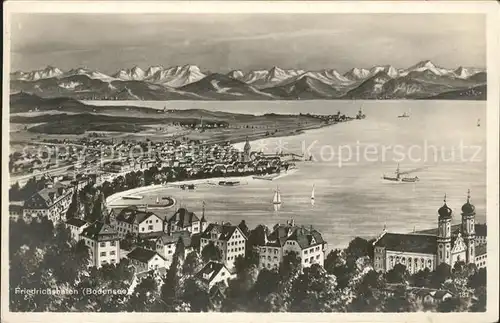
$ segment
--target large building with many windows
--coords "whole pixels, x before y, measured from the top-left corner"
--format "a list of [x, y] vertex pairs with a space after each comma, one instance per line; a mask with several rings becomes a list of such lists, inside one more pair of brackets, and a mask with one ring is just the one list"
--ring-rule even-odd
[[292, 219], [286, 225], [280, 224], [276, 225], [271, 233], [265, 236], [265, 241], [259, 247], [259, 267], [270, 269], [278, 268], [285, 255], [290, 252], [295, 252], [301, 262], [301, 269], [306, 268], [314, 264], [324, 265], [324, 262], [327, 244], [322, 237], [321, 233], [311, 227], [309, 228], [296, 226]]
[[90, 255], [91, 265], [98, 268], [105, 264], [115, 264], [119, 262], [120, 258], [120, 239], [118, 233], [110, 226], [100, 221], [96, 221], [83, 230], [80, 236], [80, 238], [90, 250]]
[[456, 262], [463, 261], [468, 264], [476, 262], [475, 221], [475, 207], [470, 202], [470, 193], [468, 193], [467, 200], [461, 209], [461, 225], [455, 230], [452, 229], [452, 210], [446, 205], [446, 195], [444, 200], [444, 204], [438, 211], [438, 227], [435, 234], [415, 233], [408, 234], [390, 233], [385, 230], [374, 243], [374, 267], [376, 271], [386, 272], [392, 269], [397, 264], [403, 264], [411, 274], [415, 273], [426, 268], [432, 271], [436, 269], [440, 264], [445, 263], [452, 267], [454, 266]]
[[233, 268], [236, 257], [240, 256], [245, 257], [245, 247], [247, 238], [238, 226], [223, 224], [211, 223], [200, 236], [200, 252], [211, 242], [220, 249], [222, 256], [222, 261], [229, 270]]
[[73, 188], [58, 182], [46, 183], [46, 187], [36, 193], [25, 201], [23, 208], [23, 216], [24, 220], [29, 222], [34, 218], [39, 218], [46, 217], [55, 224], [65, 220], [66, 214], [72, 199]]

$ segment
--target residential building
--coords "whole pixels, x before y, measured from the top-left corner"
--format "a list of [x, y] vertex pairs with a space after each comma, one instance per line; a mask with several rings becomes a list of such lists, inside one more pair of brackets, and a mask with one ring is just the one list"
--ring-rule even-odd
[[196, 278], [201, 281], [207, 290], [211, 290], [217, 283], [222, 282], [227, 286], [228, 284], [228, 280], [236, 277], [236, 274], [231, 272], [224, 264], [214, 261], [210, 261], [197, 273], [195, 275]]
[[201, 221], [195, 213], [191, 212], [184, 208], [179, 208], [167, 221], [165, 225], [165, 230], [168, 234], [172, 234], [174, 232], [184, 231], [186, 230], [192, 234], [196, 234], [202, 232], [205, 227], [207, 223], [203, 215]]
[[482, 244], [478, 246], [477, 245], [475, 252], [475, 263], [478, 269], [481, 268], [486, 268], [487, 264], [487, 246], [486, 244]]
[[200, 252], [211, 242], [220, 249], [222, 256], [222, 261], [228, 269], [232, 270], [236, 256], [245, 256], [245, 247], [247, 238], [238, 226], [227, 224], [211, 223], [200, 236]]
[[56, 224], [65, 219], [67, 209], [68, 209], [72, 199], [73, 188], [69, 187], [57, 182], [53, 183], [48, 183], [46, 187], [36, 193], [27, 200], [26, 201], [23, 208], [23, 217], [28, 223], [32, 219], [46, 217], [55, 224]]
[[294, 220], [290, 220], [286, 225], [280, 224], [276, 225], [271, 233], [265, 235], [263, 244], [259, 245], [259, 267], [268, 269], [279, 268], [284, 256], [290, 252], [294, 252], [300, 258], [302, 270], [314, 264], [324, 265], [325, 256], [327, 244], [322, 237], [321, 233], [311, 227], [308, 229], [304, 227], [295, 226]]
[[178, 231], [180, 232], [175, 232], [170, 235], [165, 233], [156, 239], [155, 244], [156, 248], [156, 252], [162, 256], [165, 260], [168, 268], [173, 260], [173, 256], [175, 253], [179, 239], [182, 239], [184, 246], [184, 253], [183, 257], [186, 258], [187, 254], [193, 251], [192, 244], [192, 237], [188, 231]]
[[120, 239], [118, 233], [110, 226], [100, 221], [96, 221], [83, 230], [80, 237], [84, 241], [86, 246], [90, 248], [90, 257], [92, 265], [98, 268], [105, 264], [115, 264], [119, 262], [120, 258]]
[[405, 265], [408, 271], [412, 274], [424, 269], [435, 270], [439, 264], [445, 263], [452, 267], [459, 261], [463, 261], [468, 264], [476, 261], [475, 252], [476, 247], [475, 238], [474, 222], [475, 214], [475, 208], [470, 202], [470, 195], [468, 195], [466, 203], [462, 207], [462, 223], [456, 232], [452, 233], [452, 210], [446, 205], [446, 195], [444, 200], [444, 204], [438, 211], [438, 225], [437, 234], [426, 234], [416, 233], [410, 234], [388, 233], [385, 229], [374, 243], [374, 267], [376, 271], [386, 272], [390, 270], [397, 264]]
[[76, 241], [78, 242], [80, 239], [80, 235], [82, 234], [83, 230], [87, 228], [87, 227], [91, 224], [86, 221], [79, 218], [71, 218], [65, 222], [66, 227], [70, 230], [71, 238]]
[[148, 249], [137, 247], [127, 254], [127, 258], [129, 259], [131, 264], [135, 267], [137, 273], [145, 272], [146, 271], [153, 270], [161, 268], [166, 268], [166, 260], [159, 254], [155, 251]]
[[124, 238], [127, 233], [138, 234], [150, 233], [155, 232], [162, 232], [164, 227], [163, 218], [152, 212], [142, 211], [134, 207], [128, 207], [121, 210], [112, 221], [120, 237], [120, 238]]

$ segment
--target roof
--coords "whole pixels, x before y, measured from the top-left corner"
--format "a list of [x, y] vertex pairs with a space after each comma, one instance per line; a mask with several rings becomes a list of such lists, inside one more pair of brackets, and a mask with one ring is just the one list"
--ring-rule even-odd
[[477, 246], [476, 245], [475, 251], [475, 255], [476, 257], [484, 255], [486, 255], [487, 251], [487, 245], [485, 244], [481, 244]]
[[111, 240], [117, 240], [119, 239], [116, 231], [109, 225], [99, 221], [96, 221], [86, 228], [83, 231], [81, 235], [84, 237], [94, 240], [100, 241]]
[[312, 246], [321, 244], [325, 243], [324, 239], [323, 239], [321, 234], [317, 230], [311, 229], [309, 230], [305, 228], [301, 227], [294, 227], [292, 234], [288, 237], [287, 241], [296, 241], [302, 249], [304, 249]]
[[139, 232], [139, 237], [142, 239], [149, 240], [156, 239], [160, 237], [165, 234], [164, 231], [156, 231], [154, 232], [149, 232], [145, 233]]
[[214, 231], [217, 235], [216, 241], [217, 240], [224, 240], [226, 241], [230, 239], [235, 230], [238, 230], [246, 240], [245, 236], [238, 227], [233, 225], [225, 225], [211, 223], [201, 235], [201, 238], [210, 239], [212, 239], [212, 234]]
[[44, 188], [34, 194], [27, 200], [25, 204], [25, 208], [47, 208], [53, 204], [51, 200], [51, 195], [56, 200], [66, 193], [67, 186], [57, 182], [52, 185], [54, 186]]
[[163, 267], [159, 267], [161, 268], [151, 269], [151, 270], [139, 273], [136, 274], [136, 277], [140, 280], [152, 274], [154, 274], [156, 273], [161, 277], [165, 276], [167, 272], [167, 269]]
[[437, 237], [434, 235], [411, 234], [385, 233], [374, 245], [378, 247], [383, 247], [387, 249], [392, 251], [409, 252], [429, 254], [435, 254], [437, 249]]
[[185, 231], [174, 232], [170, 235], [169, 235], [165, 233], [160, 236], [157, 241], [159, 240], [164, 245], [178, 242], [179, 238], [182, 238], [185, 247], [191, 247], [192, 239], [188, 230]]
[[192, 222], [196, 222], [200, 221], [198, 217], [192, 212], [190, 212], [184, 208], [179, 208], [170, 218], [167, 222], [170, 224], [174, 223], [179, 227], [184, 228], [189, 227], [194, 223]]
[[[224, 264], [217, 262], [213, 261], [209, 261], [198, 273], [195, 274], [195, 278], [196, 277], [203, 281], [207, 282], [211, 282], [220, 271], [224, 268], [225, 268]], [[208, 278], [204, 278], [207, 276], [208, 274]]]
[[155, 256], [157, 255], [163, 259], [164, 258], [155, 251], [139, 247], [137, 247], [127, 254], [128, 259], [133, 259], [141, 262], [146, 263], [150, 260]]
[[474, 226], [476, 236], [482, 236], [486, 237], [487, 235], [487, 225], [485, 224], [477, 224], [477, 222]]
[[88, 224], [88, 222], [78, 218], [72, 218], [68, 220], [67, 219], [66, 224], [78, 227], [81, 227], [87, 224]]
[[121, 210], [121, 212], [116, 216], [116, 220], [121, 222], [125, 222], [131, 224], [138, 223], [136, 224], [143, 222], [144, 220], [152, 215], [157, 215], [152, 212], [147, 212], [139, 210], [135, 208], [125, 208]]
[[[487, 236], [487, 225], [485, 224], [480, 224], [476, 223], [474, 226], [476, 236]], [[437, 237], [438, 232], [438, 228], [434, 228], [432, 229], [422, 230], [416, 232], [421, 234], [436, 235]], [[455, 235], [461, 232], [461, 224], [454, 224], [456, 225], [452, 225], [451, 230], [453, 233]]]
[[10, 204], [9, 205], [9, 212], [21, 212], [23, 210], [23, 206], [22, 205]]

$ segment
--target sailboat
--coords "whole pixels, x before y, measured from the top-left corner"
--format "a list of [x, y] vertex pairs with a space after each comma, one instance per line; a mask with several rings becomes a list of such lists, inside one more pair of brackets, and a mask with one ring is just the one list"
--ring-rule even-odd
[[313, 184], [311, 195], [311, 204], [314, 205], [315, 201], [315, 187]]
[[273, 204], [276, 205], [280, 205], [282, 204], [280, 192], [278, 186], [276, 190], [275, 191], [275, 193], [273, 199]]
[[398, 116], [398, 118], [409, 118], [411, 114], [411, 107], [408, 112], [404, 112], [403, 114]]
[[159, 204], [160, 202], [158, 195], [156, 199], [156, 204]]
[[480, 119], [478, 119], [477, 122], [477, 127], [480, 127]]

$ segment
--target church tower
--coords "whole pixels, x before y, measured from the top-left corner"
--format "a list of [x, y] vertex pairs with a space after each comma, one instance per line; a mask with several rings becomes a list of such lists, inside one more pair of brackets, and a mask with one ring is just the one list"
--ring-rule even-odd
[[446, 201], [446, 194], [444, 197], [444, 204], [438, 211], [438, 228], [437, 243], [438, 247], [437, 254], [437, 265], [445, 263], [451, 266], [451, 228], [452, 210], [447, 206]]
[[466, 203], [461, 207], [462, 213], [462, 221], [461, 230], [467, 250], [466, 257], [466, 263], [475, 263], [475, 223], [474, 225], [475, 217], [475, 207], [470, 202], [470, 190], [468, 190], [467, 199]]
[[251, 147], [247, 136], [246, 141], [246, 142], [244, 146], [244, 162], [249, 162], [250, 160], [250, 155]]

